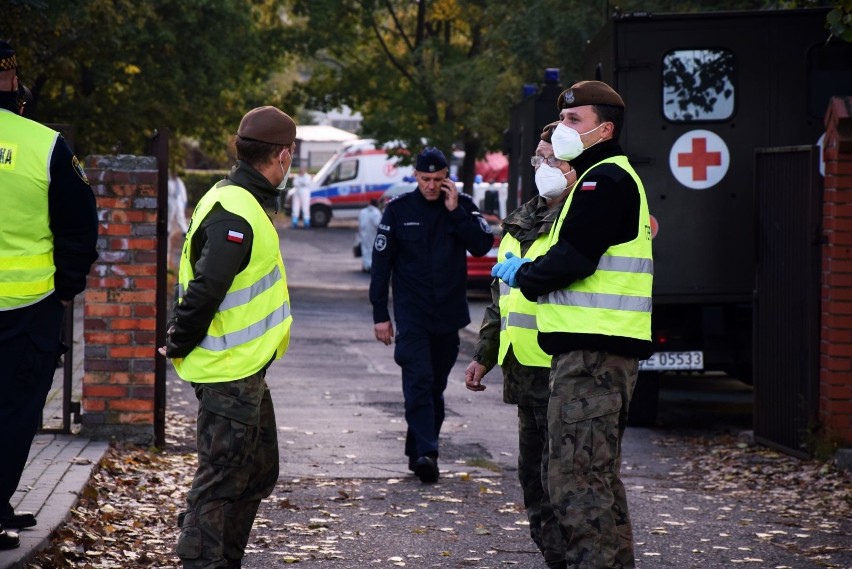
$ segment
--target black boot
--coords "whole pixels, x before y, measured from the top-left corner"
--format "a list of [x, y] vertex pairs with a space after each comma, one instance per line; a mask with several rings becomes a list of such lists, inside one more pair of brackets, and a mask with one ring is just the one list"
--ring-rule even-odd
[[0, 550], [7, 550], [14, 549], [20, 546], [20, 540], [17, 534], [13, 532], [8, 532], [4, 530], [0, 529]]
[[0, 514], [0, 527], [22, 529], [32, 527], [37, 524], [37, 520], [32, 512], [13, 512], [5, 514]]

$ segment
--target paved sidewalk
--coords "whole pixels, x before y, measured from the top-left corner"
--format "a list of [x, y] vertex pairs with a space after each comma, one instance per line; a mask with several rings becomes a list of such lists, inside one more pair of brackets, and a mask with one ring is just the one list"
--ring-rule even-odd
[[[38, 526], [18, 531], [22, 546], [14, 550], [0, 551], [0, 569], [25, 567], [27, 562], [38, 552], [49, 545], [52, 533], [69, 517], [70, 511], [77, 503], [79, 495], [89, 480], [93, 470], [108, 449], [109, 443], [104, 441], [95, 442], [74, 434], [37, 434], [31, 448], [18, 490], [12, 499], [12, 506], [18, 511], [31, 511], [37, 516]], [[72, 396], [74, 400], [80, 401], [83, 370], [83, 302], [77, 301], [74, 308], [74, 330], [72, 348], [65, 357], [71, 357], [73, 380]], [[51, 429], [62, 429], [62, 402], [64, 369], [60, 367], [55, 371], [54, 386], [48, 396], [43, 413], [43, 427]], [[14, 531], [18, 528], [4, 528]]]
[[79, 495], [88, 482], [92, 472], [107, 450], [110, 443], [103, 441], [91, 441], [76, 435], [41, 434], [37, 436], [31, 448], [27, 464], [18, 490], [11, 500], [16, 510], [34, 512], [38, 520], [38, 526], [19, 531], [21, 546], [15, 550], [0, 551], [0, 569], [25, 567], [27, 562], [38, 552], [49, 544], [51, 535], [70, 515], [70, 510], [76, 505]]

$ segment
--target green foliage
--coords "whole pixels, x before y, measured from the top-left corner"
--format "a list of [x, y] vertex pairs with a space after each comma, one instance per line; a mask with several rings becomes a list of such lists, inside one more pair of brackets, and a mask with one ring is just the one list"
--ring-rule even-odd
[[827, 16], [827, 22], [826, 26], [829, 30], [832, 36], [847, 42], [852, 42], [852, 0], [836, 1], [834, 7]]
[[169, 129], [176, 141], [181, 136], [196, 137], [211, 143], [212, 148], [222, 149], [225, 133], [232, 133], [245, 110], [259, 104], [281, 104], [282, 94], [268, 92], [266, 83], [270, 70], [280, 65], [283, 50], [268, 49], [271, 44], [287, 49], [282, 23], [277, 16], [277, 3], [268, 1], [218, 0], [154, 0], [142, 3], [129, 0], [56, 0], [49, 2], [15, 2], [5, 8], [0, 25], [0, 37], [7, 37], [18, 51], [20, 77], [32, 90], [36, 101], [28, 107], [28, 115], [41, 122], [74, 124], [77, 150], [82, 156], [91, 153], [142, 153], [154, 129]]
[[[584, 44], [601, 28], [616, 7], [612, 2], [567, 0], [337, 0], [293, 0], [290, 34], [308, 66], [308, 80], [299, 88], [298, 95], [309, 108], [329, 109], [346, 104], [364, 114], [363, 134], [383, 141], [401, 140], [412, 150], [431, 143], [445, 150], [461, 144], [468, 155], [480, 156], [486, 151], [499, 148], [511, 105], [519, 101], [523, 83], [540, 83], [545, 67], [560, 67], [563, 84], [569, 85], [582, 79], [581, 68]], [[621, 10], [690, 11], [713, 9], [762, 9], [771, 3], [764, 0], [717, 0], [691, 1], [627, 0], [618, 5]]]
[[228, 174], [229, 170], [187, 170], [181, 174], [181, 178], [184, 182], [187, 192], [187, 200], [188, 206], [192, 207], [196, 205], [202, 196], [215, 184], [221, 180]]

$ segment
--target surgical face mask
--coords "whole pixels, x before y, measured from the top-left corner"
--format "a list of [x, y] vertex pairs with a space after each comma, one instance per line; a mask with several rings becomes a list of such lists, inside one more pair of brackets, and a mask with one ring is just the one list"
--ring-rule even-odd
[[555, 155], [558, 159], [570, 161], [578, 157], [586, 148], [583, 144], [581, 137], [595, 131], [606, 123], [601, 123], [596, 127], [584, 133], [579, 133], [575, 130], [560, 123], [556, 127], [553, 131], [551, 141]]
[[290, 171], [292, 167], [292, 160], [286, 171], [284, 169], [283, 164], [279, 159], [279, 164], [281, 168], [283, 174], [283, 178], [277, 187], [278, 190], [281, 191], [285, 190], [289, 177]]
[[535, 181], [539, 195], [547, 199], [554, 199], [560, 196], [567, 187], [567, 175], [557, 168], [552, 167], [543, 162], [537, 170], [535, 174]]

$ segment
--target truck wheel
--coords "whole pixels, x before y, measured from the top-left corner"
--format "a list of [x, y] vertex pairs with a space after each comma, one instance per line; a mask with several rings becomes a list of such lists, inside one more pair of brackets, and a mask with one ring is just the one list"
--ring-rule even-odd
[[316, 204], [311, 206], [310, 210], [311, 224], [312, 227], [322, 228], [327, 227], [331, 219], [332, 215], [331, 210], [327, 205]]
[[638, 375], [638, 379], [631, 399], [628, 416], [628, 425], [633, 426], [650, 427], [655, 425], [659, 407], [660, 372], [656, 371], [640, 371]]

